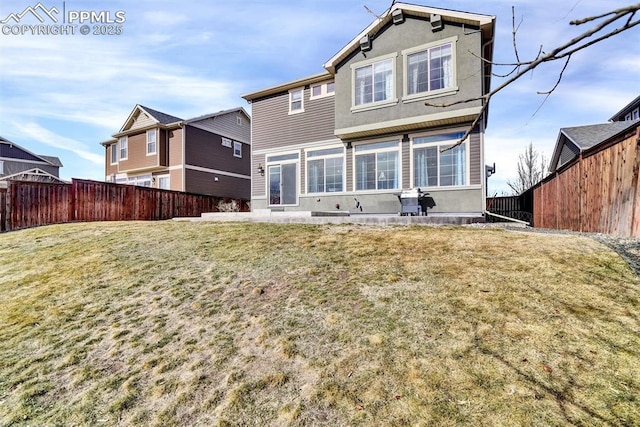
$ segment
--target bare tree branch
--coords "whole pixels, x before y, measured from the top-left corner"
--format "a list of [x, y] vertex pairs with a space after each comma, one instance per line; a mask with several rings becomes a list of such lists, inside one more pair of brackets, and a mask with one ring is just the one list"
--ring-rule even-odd
[[[640, 24], [640, 20], [632, 21], [636, 14], [640, 9], [640, 3], [633, 5], [627, 6], [596, 16], [571, 21], [570, 24], [578, 26], [590, 22], [599, 21], [595, 26], [561, 45], [546, 53], [541, 46], [535, 59], [530, 61], [522, 61], [519, 56], [516, 40], [516, 33], [521, 24], [515, 25], [515, 9], [512, 9], [512, 33], [516, 62], [512, 64], [504, 64], [494, 63], [485, 59], [482, 60], [495, 66], [510, 66], [515, 68], [504, 76], [511, 76], [494, 89], [487, 93], [477, 97], [440, 104], [426, 102], [425, 106], [440, 107], [446, 107], [478, 101], [482, 101], [482, 108], [478, 118], [471, 124], [470, 128], [459, 141], [448, 149], [453, 148], [461, 144], [480, 120], [480, 116], [484, 114], [492, 97], [543, 63], [551, 62], [566, 58], [566, 61], [555, 85], [550, 91], [537, 93], [546, 95], [545, 100], [534, 114], [535, 115], [550, 95], [558, 86], [573, 54], [595, 44], [636, 26]], [[627, 20], [622, 26], [606, 31], [606, 27], [623, 19]], [[593, 36], [598, 36], [593, 39], [589, 39]]]

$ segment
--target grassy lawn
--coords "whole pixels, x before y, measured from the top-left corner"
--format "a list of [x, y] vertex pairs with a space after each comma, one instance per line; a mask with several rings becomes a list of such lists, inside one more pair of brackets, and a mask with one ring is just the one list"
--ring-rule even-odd
[[601, 244], [583, 237], [509, 232], [501, 230], [443, 227], [392, 227], [253, 224], [152, 222], [71, 224], [0, 234], [0, 426], [21, 426], [185, 426], [378, 425], [395, 426], [640, 425], [640, 283], [620, 258]]

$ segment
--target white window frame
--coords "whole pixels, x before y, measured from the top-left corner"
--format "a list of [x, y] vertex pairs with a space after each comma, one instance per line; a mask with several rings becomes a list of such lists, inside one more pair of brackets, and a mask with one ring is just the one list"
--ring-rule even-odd
[[[146, 131], [146, 155], [148, 156], [157, 154], [158, 138], [158, 134], [157, 129], [150, 129]], [[150, 152], [150, 144], [149, 137], [152, 133], [154, 136], [153, 146], [154, 150]]]
[[239, 116], [236, 116], [236, 124], [239, 126], [243, 126], [244, 124], [244, 120], [241, 116], [237, 115]]
[[242, 158], [242, 144], [241, 142], [233, 141], [233, 153], [234, 157], [241, 158]]
[[[464, 131], [459, 131], [454, 130], [438, 134], [428, 134], [416, 135], [411, 138], [410, 151], [410, 187], [416, 187], [415, 178], [415, 150], [421, 148], [436, 147], [438, 155], [437, 176], [438, 184], [434, 186], [418, 186], [422, 189], [442, 189], [440, 190], [467, 188], [471, 187], [470, 182], [470, 137], [467, 137], [462, 143], [465, 149], [465, 172], [464, 177], [465, 183], [458, 185], [440, 185], [440, 165], [441, 167], [440, 157], [443, 153], [439, 150], [447, 146], [450, 146], [458, 142]], [[456, 137], [452, 136], [451, 138], [438, 141], [421, 143], [415, 143], [416, 139], [427, 137], [436, 137], [450, 134], [458, 136]]]
[[114, 143], [109, 146], [109, 157], [110, 165], [116, 165], [118, 162], [119, 146], [118, 142]]
[[[272, 152], [265, 154], [265, 193], [267, 201], [267, 206], [272, 207], [299, 206], [301, 190], [301, 164], [300, 153], [299, 149], [294, 151]], [[270, 193], [270, 185], [269, 168], [273, 166], [281, 166], [287, 164], [296, 164], [296, 200], [294, 204], [271, 204], [269, 197]], [[288, 157], [290, 158], [281, 158], [281, 156]]]
[[153, 178], [151, 174], [142, 174], [144, 175], [130, 176], [128, 179], [128, 184], [133, 185], [144, 187], [152, 187], [152, 182]]
[[[403, 102], [419, 101], [425, 99], [447, 95], [458, 91], [457, 80], [457, 58], [456, 49], [458, 37], [454, 36], [449, 38], [443, 39], [430, 43], [408, 49], [402, 51], [403, 65], [404, 74], [403, 79]], [[408, 56], [423, 52], [427, 52], [432, 49], [451, 43], [451, 59], [452, 64], [451, 74], [452, 86], [436, 90], [421, 92], [413, 94], [409, 94], [409, 89], [408, 84], [409, 80], [408, 75], [409, 70], [408, 63]]]
[[[385, 55], [356, 63], [351, 65], [351, 95], [352, 103], [351, 110], [352, 112], [363, 111], [385, 107], [398, 104], [396, 82], [396, 76], [397, 70], [396, 63], [397, 53], [393, 53], [391, 54]], [[391, 93], [388, 99], [358, 104], [356, 106], [356, 71], [365, 67], [371, 67], [375, 70], [375, 65], [380, 64], [391, 60], [391, 68], [392, 72], [391, 81]], [[375, 72], [373, 69], [372, 72], [374, 83], [372, 99], [374, 99], [375, 93]]]
[[[383, 192], [396, 191], [402, 188], [402, 155], [401, 144], [400, 140], [386, 139], [384, 140], [370, 141], [365, 144], [354, 145], [352, 160], [353, 186], [353, 190], [358, 193], [371, 192]], [[397, 152], [397, 185], [393, 188], [386, 188], [382, 189], [378, 188], [378, 155], [379, 153]], [[376, 189], [358, 189], [357, 170], [357, 156], [375, 153], [376, 171]], [[393, 143], [396, 145], [382, 148], [374, 148], [378, 144], [391, 144]], [[372, 146], [370, 149], [366, 148], [368, 146]]]
[[[289, 91], [289, 114], [298, 114], [304, 112], [304, 87], [300, 87], [302, 88], [293, 89]], [[300, 108], [293, 108], [294, 102], [300, 102]], [[300, 93], [300, 99], [293, 100], [294, 94]]]
[[4, 174], [4, 161], [0, 160], [0, 175]]
[[[127, 136], [123, 136], [118, 139], [118, 151], [119, 157], [118, 155], [119, 160], [127, 160], [128, 158], [128, 138]], [[124, 152], [124, 157], [123, 155]]]
[[[311, 85], [310, 92], [310, 100], [313, 100], [327, 97], [335, 95], [335, 83], [332, 81], [328, 82], [325, 82], [317, 84]], [[319, 88], [320, 93], [318, 95], [314, 95], [314, 89]], [[329, 91], [329, 84], [332, 84], [334, 88], [332, 91]]]
[[[157, 188], [160, 189], [170, 190], [170, 174], [166, 174], [162, 175], [158, 175], [155, 177], [157, 181]], [[163, 180], [166, 179], [167, 184], [167, 188], [163, 188], [161, 185], [162, 180]]]
[[[306, 182], [306, 186], [305, 190], [306, 194], [340, 194], [344, 192], [346, 187], [346, 154], [343, 145], [336, 146], [329, 146], [321, 148], [305, 149], [305, 162]], [[342, 191], [330, 192], [326, 191], [326, 159], [342, 158]], [[325, 191], [321, 192], [315, 192], [309, 191], [309, 184], [310, 180], [309, 175], [310, 168], [308, 163], [315, 160], [324, 160], [324, 184], [323, 186]], [[321, 152], [325, 150], [334, 150], [337, 149], [341, 149], [341, 153], [330, 154], [314, 156], [309, 156], [310, 153], [317, 152]]]

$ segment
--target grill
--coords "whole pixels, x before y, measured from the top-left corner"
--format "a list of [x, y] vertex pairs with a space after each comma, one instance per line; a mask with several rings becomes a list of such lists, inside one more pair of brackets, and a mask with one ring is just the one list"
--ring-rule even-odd
[[422, 192], [420, 188], [415, 188], [404, 190], [400, 193], [395, 193], [401, 204], [400, 216], [411, 215], [427, 215], [427, 210], [428, 206], [427, 201], [427, 197], [429, 193]]

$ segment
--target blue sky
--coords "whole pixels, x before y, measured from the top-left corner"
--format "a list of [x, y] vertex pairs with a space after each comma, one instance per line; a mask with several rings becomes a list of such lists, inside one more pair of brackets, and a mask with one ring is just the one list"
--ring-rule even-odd
[[[185, 119], [239, 106], [251, 108], [239, 95], [324, 71], [321, 65], [375, 19], [364, 7], [380, 14], [390, 6], [391, 0], [299, 0], [295, 2], [266, 0], [200, 1], [179, 2], [164, 0], [117, 1], [43, 0], [43, 7], [69, 11], [108, 12], [113, 20], [117, 11], [125, 11], [121, 35], [60, 35], [0, 34], [0, 135], [38, 154], [58, 156], [62, 161], [61, 177], [104, 180], [104, 149], [100, 144], [120, 129], [136, 103]], [[544, 97], [535, 93], [553, 88], [562, 64], [546, 64], [497, 95], [491, 103], [486, 142], [486, 164], [496, 163], [498, 173], [489, 179], [489, 192], [501, 194], [509, 192], [505, 180], [515, 178], [518, 156], [530, 142], [549, 159], [560, 128], [605, 122], [640, 93], [640, 28], [636, 27], [574, 56], [559, 87], [534, 116]], [[541, 46], [548, 51], [590, 27], [572, 28], [568, 21], [597, 14], [632, 3], [628, 1], [574, 0], [562, 1], [534, 0], [441, 1], [417, 2], [413, 3], [497, 16], [494, 62], [513, 62], [511, 6], [516, 6], [520, 58], [533, 58]], [[0, 21], [38, 2], [19, 0], [0, 3]], [[27, 16], [20, 23], [39, 24], [35, 18]], [[494, 78], [492, 85], [497, 86], [502, 79]]]

